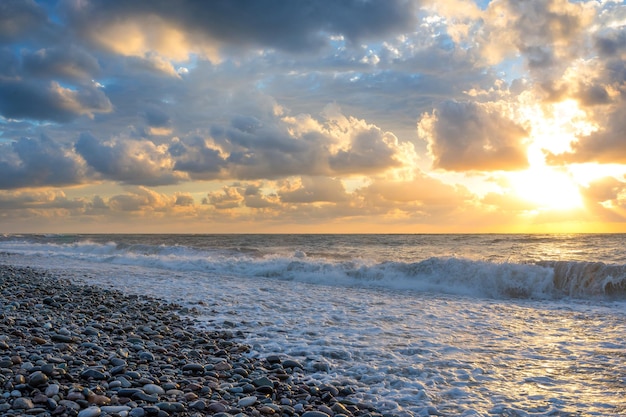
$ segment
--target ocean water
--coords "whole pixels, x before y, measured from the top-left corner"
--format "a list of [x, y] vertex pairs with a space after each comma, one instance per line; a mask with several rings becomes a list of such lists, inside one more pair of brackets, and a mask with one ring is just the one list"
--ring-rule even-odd
[[402, 416], [618, 416], [626, 414], [626, 235], [607, 235], [0, 235], [0, 262], [44, 267], [61, 272], [76, 280], [133, 293], [151, 295], [199, 309], [198, 327], [235, 329], [252, 348], [250, 355], [260, 357], [275, 353], [300, 360], [310, 372], [313, 380], [354, 384], [357, 390], [355, 397], [386, 412]]

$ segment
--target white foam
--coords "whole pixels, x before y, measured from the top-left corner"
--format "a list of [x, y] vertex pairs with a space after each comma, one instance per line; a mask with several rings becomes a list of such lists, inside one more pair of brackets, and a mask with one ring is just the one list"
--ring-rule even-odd
[[[341, 381], [358, 387], [356, 398], [398, 415], [415, 416], [436, 412], [445, 415], [576, 415], [582, 409], [586, 415], [604, 416], [621, 415], [625, 393], [626, 367], [622, 361], [626, 345], [626, 303], [552, 297], [553, 266], [476, 260], [438, 256], [414, 262], [349, 257], [337, 258], [298, 254], [295, 249], [259, 252], [234, 249], [83, 242], [63, 244], [1, 243], [0, 251], [15, 253], [6, 260], [61, 270], [73, 277], [135, 293], [155, 296], [202, 309], [201, 324], [209, 328], [232, 328], [243, 332], [255, 358], [278, 354], [294, 357], [306, 366], [314, 381]], [[524, 293], [531, 298], [511, 299], [512, 295]]]

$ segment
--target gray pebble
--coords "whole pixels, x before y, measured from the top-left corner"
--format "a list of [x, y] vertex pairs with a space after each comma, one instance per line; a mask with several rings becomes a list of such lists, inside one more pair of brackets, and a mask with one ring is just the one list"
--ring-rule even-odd
[[34, 408], [34, 404], [33, 403], [30, 399], [21, 397], [20, 398], [16, 398], [13, 403], [12, 408], [18, 410], [26, 410]]

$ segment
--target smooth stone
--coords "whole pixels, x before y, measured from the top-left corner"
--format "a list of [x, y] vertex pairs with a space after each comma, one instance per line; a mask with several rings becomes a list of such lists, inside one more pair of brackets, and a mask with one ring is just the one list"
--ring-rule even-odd
[[48, 376], [44, 373], [41, 371], [36, 371], [31, 374], [28, 379], [28, 383], [31, 387], [35, 388], [44, 385], [48, 382]]
[[185, 408], [183, 404], [175, 402], [160, 402], [162, 403], [157, 403], [156, 406], [160, 409], [169, 413], [178, 413], [183, 412]]
[[303, 413], [301, 417], [330, 417], [330, 415], [326, 413], [319, 411], [311, 410], [313, 411], [307, 411]]
[[131, 396], [133, 399], [137, 399], [148, 402], [152, 403], [156, 403], [159, 399], [158, 396], [154, 395], [150, 395], [143, 392], [143, 391], [140, 390]]
[[116, 392], [117, 396], [125, 397], [131, 397], [136, 394], [140, 392], [143, 392], [138, 388], [123, 388]]
[[338, 402], [335, 402], [331, 407], [331, 409], [334, 413], [339, 414], [346, 414], [346, 415], [350, 414], [349, 410], [342, 404]]
[[286, 360], [282, 362], [282, 366], [285, 368], [299, 368], [304, 369], [304, 367], [297, 361], [289, 359]]
[[90, 407], [83, 410], [82, 410], [78, 413], [78, 417], [99, 417], [102, 412], [102, 410], [98, 407]]
[[143, 408], [139, 407], [135, 408], [133, 408], [129, 413], [129, 417], [143, 417], [145, 416], [145, 412]]
[[261, 377], [252, 381], [253, 385], [257, 387], [267, 386], [273, 388], [274, 386], [273, 381], [266, 377]]
[[165, 390], [161, 387], [155, 384], [147, 384], [143, 386], [143, 391], [148, 394], [154, 394], [161, 395], [165, 394]]
[[49, 398], [45, 395], [41, 393], [37, 393], [30, 399], [32, 400], [34, 404], [40, 404], [47, 403], [48, 399]]
[[127, 366], [127, 362], [125, 360], [115, 357], [114, 357], [110, 359], [110, 361], [111, 365], [116, 366]]
[[34, 404], [33, 403], [30, 399], [22, 397], [18, 398], [16, 398], [13, 403], [12, 408], [18, 410], [26, 410], [34, 408]]
[[51, 340], [56, 342], [67, 343], [74, 343], [75, 341], [72, 337], [68, 335], [58, 334], [55, 334], [51, 335]]
[[173, 396], [180, 396], [184, 395], [184, 391], [177, 389], [170, 389], [165, 392], [166, 395]]
[[220, 402], [215, 402], [210, 404], [205, 408], [210, 412], [213, 413], [221, 413], [226, 411], [228, 407], [224, 404]]
[[141, 378], [141, 374], [139, 372], [133, 371], [129, 371], [125, 373], [125, 377], [126, 376], [134, 380], [137, 380]]
[[131, 410], [131, 407], [127, 406], [103, 406], [101, 407], [100, 407], [102, 412], [110, 414], [116, 413], [127, 412]]
[[109, 389], [121, 388], [122, 386], [122, 385], [121, 381], [117, 380], [115, 380], [108, 383]]
[[123, 389], [124, 388], [130, 388], [132, 387], [132, 383], [127, 379], [122, 376], [118, 376], [115, 380], [119, 381]]
[[98, 380], [102, 380], [106, 379], [106, 375], [103, 373], [97, 370], [93, 369], [87, 369], [83, 371], [82, 371], [80, 375], [82, 378], [87, 379], [92, 378], [90, 379]]
[[102, 395], [93, 395], [88, 398], [89, 403], [99, 405], [106, 405], [110, 404], [111, 400], [111, 399], [106, 396]]
[[189, 408], [191, 408], [195, 410], [202, 411], [206, 409], [207, 408], [206, 403], [204, 400], [199, 400], [189, 403]]
[[117, 365], [119, 366], [115, 366], [112, 368], [110, 370], [111, 375], [116, 375], [121, 374], [125, 372], [127, 367], [126, 365]]
[[100, 334], [99, 330], [91, 326], [86, 326], [83, 332], [85, 335], [94, 336], [99, 336]]
[[246, 407], [254, 405], [257, 401], [258, 398], [255, 396], [247, 396], [249, 397], [244, 397], [239, 400], [238, 402], [238, 406], [241, 407]]
[[81, 408], [80, 405], [73, 401], [69, 400], [60, 400], [59, 403], [59, 405], [65, 407], [65, 408], [78, 411]]
[[321, 387], [321, 391], [324, 392], [330, 392], [333, 396], [337, 396], [339, 393], [339, 389], [332, 385], [330, 385], [326, 384]]
[[216, 364], [215, 363], [214, 369], [220, 371], [226, 371], [232, 369], [232, 366], [227, 362], [220, 362]]
[[183, 371], [200, 372], [204, 372], [204, 370], [205, 370], [203, 365], [196, 363], [190, 363], [183, 365], [182, 370]]
[[255, 388], [253, 384], [247, 383], [241, 387], [243, 393], [247, 394], [251, 393], [255, 391]]
[[151, 362], [155, 360], [155, 359], [154, 355], [150, 352], [147, 351], [143, 351], [139, 353], [139, 358], [142, 360], [150, 361]]
[[270, 395], [274, 393], [274, 388], [266, 385], [262, 386], [261, 386], [256, 389], [256, 392], [263, 394]]

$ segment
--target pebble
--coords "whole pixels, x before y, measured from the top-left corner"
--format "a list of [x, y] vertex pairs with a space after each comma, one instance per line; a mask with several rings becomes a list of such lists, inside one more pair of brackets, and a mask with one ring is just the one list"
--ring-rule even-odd
[[0, 415], [26, 415], [92, 417], [108, 416], [131, 417], [164, 417], [213, 415], [217, 417], [272, 416], [329, 417], [333, 415], [356, 417], [380, 416], [374, 409], [356, 402], [345, 402], [357, 391], [352, 387], [340, 387], [311, 380], [301, 362], [281, 354], [255, 359], [246, 356], [251, 348], [234, 336], [235, 331], [201, 330], [195, 327], [193, 308], [184, 310], [179, 306], [146, 296], [126, 295], [119, 291], [71, 282], [46, 271], [3, 264], [7, 256], [0, 254], [0, 393]]
[[78, 414], [78, 417], [99, 417], [102, 412], [102, 410], [98, 407], [90, 407], [80, 411]]
[[27, 398], [20, 397], [15, 399], [13, 403], [12, 408], [18, 410], [26, 410], [34, 408], [34, 406], [33, 401]]
[[161, 395], [165, 394], [165, 390], [162, 387], [155, 384], [147, 384], [143, 386], [143, 391], [148, 394], [154, 394]]
[[238, 401], [238, 406], [241, 407], [247, 407], [253, 405], [257, 402], [257, 397], [255, 396], [250, 396], [242, 398]]

